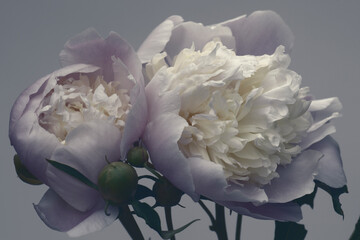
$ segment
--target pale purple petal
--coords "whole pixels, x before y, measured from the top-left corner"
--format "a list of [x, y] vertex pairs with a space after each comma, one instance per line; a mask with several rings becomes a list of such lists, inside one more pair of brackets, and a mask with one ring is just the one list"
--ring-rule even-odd
[[320, 152], [324, 154], [324, 157], [320, 159], [318, 167], [318, 173], [314, 178], [318, 180], [333, 188], [339, 188], [345, 186], [347, 181], [343, 168], [339, 147], [336, 141], [332, 137], [328, 136], [322, 140], [312, 145], [310, 148]]
[[38, 204], [34, 206], [35, 210], [46, 225], [52, 229], [63, 232], [68, 232], [69, 236], [75, 237], [87, 234], [99, 230], [113, 222], [116, 218], [118, 214], [117, 208], [109, 207], [107, 212], [110, 213], [110, 217], [104, 214], [105, 203], [102, 199], [98, 198], [98, 204], [91, 210], [84, 212], [79, 211], [73, 208], [57, 195], [53, 190], [49, 189], [44, 195]]
[[139, 84], [134, 86], [131, 90], [130, 95], [130, 101], [132, 105], [130, 112], [129, 112], [125, 123], [125, 127], [123, 132], [123, 136], [120, 147], [121, 153], [121, 158], [124, 159], [128, 151], [134, 142], [139, 140], [143, 133], [146, 123], [147, 123], [148, 111], [144, 87]]
[[330, 98], [317, 100], [313, 100], [310, 105], [309, 110], [312, 114], [314, 121], [311, 127], [309, 128], [308, 132], [312, 132], [316, 130], [332, 119], [336, 118], [340, 116], [339, 112], [342, 108], [342, 104], [341, 103], [337, 97], [333, 97], [335, 98]]
[[330, 123], [326, 123], [314, 131], [307, 134], [307, 136], [303, 138], [300, 144], [300, 147], [301, 145], [302, 149], [306, 149], [312, 145], [313, 144], [320, 141], [326, 137], [327, 136], [336, 132], [336, 130], [334, 126]]
[[300, 206], [298, 204], [290, 202], [288, 203], [269, 203], [259, 206], [255, 206], [251, 203], [233, 202], [218, 202], [222, 205], [240, 214], [249, 216], [260, 219], [269, 220], [288, 221], [297, 222], [302, 219], [302, 214]]
[[278, 167], [277, 172], [279, 174], [279, 178], [273, 179], [270, 184], [265, 187], [265, 190], [269, 198], [269, 202], [278, 203], [283, 203], [288, 202], [305, 195], [313, 192], [315, 186], [313, 182], [315, 174], [316, 176], [318, 163], [323, 154], [320, 152], [312, 150], [307, 150], [302, 153], [292, 161], [292, 163], [288, 165]]
[[9, 136], [11, 143], [14, 147], [22, 162], [33, 175], [43, 182], [47, 184], [47, 179], [45, 172], [47, 165], [45, 158], [49, 158], [56, 147], [60, 144], [56, 136], [50, 133], [40, 126], [38, 122], [38, 116], [37, 112], [41, 102], [46, 95], [51, 91], [56, 84], [58, 78], [71, 74], [72, 72], [89, 73], [97, 71], [99, 68], [89, 65], [79, 64], [77, 65], [73, 65], [59, 70], [37, 81], [20, 95], [14, 105], [11, 113], [10, 120]]
[[180, 23], [183, 22], [183, 18], [180, 16], [173, 15], [175, 16], [171, 16], [157, 26], [149, 35], [141, 45], [138, 50], [137, 53], [142, 63], [145, 63], [149, 62], [154, 55], [163, 51], [171, 36], [173, 28]]
[[202, 49], [205, 44], [210, 41], [216, 39], [220, 39], [224, 45], [231, 49], [235, 49], [235, 41], [230, 29], [226, 27], [222, 26], [205, 26], [200, 23], [190, 22], [186, 22], [180, 24], [176, 26], [172, 32], [171, 38], [165, 47], [165, 51], [170, 59], [171, 60], [182, 50], [185, 48], [190, 48], [194, 44], [196, 50]]
[[151, 154], [152, 162], [157, 170], [162, 173], [177, 187], [189, 195], [195, 200], [199, 198], [198, 194], [194, 192], [195, 188], [191, 171], [188, 161], [181, 152], [178, 146], [177, 142], [180, 138], [184, 127], [188, 125], [184, 119], [176, 114], [168, 113], [169, 114], [164, 114], [155, 119], [146, 126], [143, 139], [145, 145]]
[[239, 202], [247, 202], [251, 201], [261, 203], [265, 203], [268, 199], [264, 191], [260, 188], [248, 185], [243, 187], [238, 186], [233, 188], [228, 186], [229, 184], [225, 176], [225, 174], [221, 165], [199, 158], [191, 157], [193, 158], [188, 158], [188, 163], [192, 172], [193, 180], [194, 178], [195, 189], [197, 193], [215, 201], [228, 201], [235, 200]]
[[148, 121], [151, 121], [159, 116], [164, 113], [173, 113], [178, 114], [180, 109], [181, 100], [179, 94], [175, 91], [165, 91], [166, 86], [168, 85], [168, 81], [166, 73], [161, 72], [155, 76], [146, 87], [145, 91], [146, 91], [147, 102], [148, 106]]
[[106, 82], [114, 81], [113, 65], [113, 61], [112, 57], [119, 58], [126, 66], [137, 82], [138, 81], [142, 81], [141, 63], [132, 47], [115, 32], [111, 32], [105, 40], [93, 28], [89, 28], [71, 39], [65, 44], [64, 48], [60, 53], [60, 60], [63, 66], [66, 66], [79, 63], [91, 64], [100, 67], [104, 76]]
[[219, 24], [230, 28], [236, 40], [236, 51], [237, 55], [256, 55], [273, 54], [276, 48], [280, 45], [284, 45], [287, 52], [292, 50], [294, 39], [293, 33], [279, 15], [272, 11], [257, 11], [246, 17], [245, 15], [227, 21]]
[[[105, 157], [111, 162], [119, 160], [120, 156], [120, 146], [121, 134], [120, 130], [113, 125], [104, 121], [95, 121], [81, 124], [70, 132], [65, 139], [65, 144], [60, 146], [55, 150], [50, 159], [67, 165], [74, 168], [84, 175], [91, 181], [96, 184], [99, 173], [107, 163]], [[49, 180], [49, 186], [61, 196], [68, 204], [81, 211], [86, 211], [92, 208], [96, 203], [99, 193], [78, 180], [61, 171], [49, 164], [47, 171], [47, 175]]]

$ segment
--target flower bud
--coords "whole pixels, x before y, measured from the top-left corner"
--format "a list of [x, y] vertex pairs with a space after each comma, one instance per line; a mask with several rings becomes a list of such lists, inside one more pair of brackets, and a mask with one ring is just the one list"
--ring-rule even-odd
[[42, 183], [42, 182], [32, 175], [22, 163], [18, 155], [15, 155], [14, 158], [14, 163], [16, 172], [18, 176], [23, 182], [33, 185], [41, 185]]
[[156, 181], [153, 187], [153, 190], [157, 205], [162, 206], [167, 206], [169, 207], [177, 205], [180, 201], [183, 194], [183, 192], [178, 189], [174, 186], [168, 181], [164, 179], [161, 180], [157, 181]]
[[127, 160], [132, 166], [137, 167], [144, 167], [144, 165], [148, 160], [148, 154], [146, 149], [142, 147], [135, 147], [131, 149], [130, 149], [127, 154]]
[[132, 198], [135, 193], [138, 180], [137, 174], [134, 168], [128, 164], [121, 162], [112, 162], [104, 167], [100, 173], [98, 177], [98, 186], [101, 193], [104, 199], [108, 201], [112, 204], [124, 204], [128, 202]]

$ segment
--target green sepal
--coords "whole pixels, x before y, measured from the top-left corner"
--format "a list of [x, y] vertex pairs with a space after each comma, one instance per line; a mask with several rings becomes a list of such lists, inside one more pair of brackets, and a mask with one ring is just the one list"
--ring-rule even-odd
[[315, 184], [314, 191], [312, 193], [308, 194], [305, 195], [299, 198], [294, 200], [295, 202], [301, 206], [305, 204], [309, 205], [313, 210], [314, 206], [314, 199], [316, 195], [318, 187]]
[[349, 240], [360, 240], [360, 216], [355, 226], [355, 228]]
[[65, 164], [60, 163], [53, 160], [47, 159], [46, 159], [50, 164], [61, 171], [62, 171], [73, 177], [78, 180], [90, 187], [96, 190], [98, 190], [98, 186], [92, 182], [90, 180], [77, 170]]
[[283, 222], [275, 221], [275, 233], [274, 240], [304, 240], [306, 236], [307, 232], [307, 231], [304, 226], [305, 225], [294, 223], [296, 222]]
[[160, 218], [157, 212], [150, 206], [148, 204], [137, 201], [133, 201], [132, 204], [135, 213], [138, 217], [143, 218], [148, 226], [156, 231], [160, 235], [162, 239], [169, 239], [175, 235], [176, 234], [182, 231], [192, 224], [193, 223], [199, 220], [199, 219], [194, 220], [183, 226], [177, 229], [170, 231], [162, 231], [161, 228], [161, 223]]
[[342, 186], [344, 187], [338, 188], [333, 188], [319, 181], [315, 180], [315, 182], [316, 186], [324, 190], [329, 193], [332, 198], [333, 206], [335, 212], [342, 216], [344, 219], [344, 213], [341, 207], [342, 204], [340, 203], [339, 196], [344, 193], [348, 193], [348, 190], [347, 185]]
[[22, 163], [18, 155], [16, 154], [13, 159], [16, 172], [19, 178], [24, 182], [28, 184], [35, 185], [39, 185], [43, 184], [43, 183], [30, 173], [27, 169]]
[[149, 189], [149, 188], [139, 184], [138, 183], [134, 197], [135, 200], [139, 200], [143, 199], [147, 197], [153, 197], [154, 195], [153, 191]]

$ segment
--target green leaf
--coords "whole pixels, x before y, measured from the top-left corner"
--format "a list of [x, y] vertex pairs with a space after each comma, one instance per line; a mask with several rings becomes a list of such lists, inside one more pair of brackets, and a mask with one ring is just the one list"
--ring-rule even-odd
[[161, 231], [163, 232], [159, 235], [164, 239], [169, 239], [175, 235], [176, 234], [182, 231], [192, 224], [193, 223], [200, 220], [201, 219], [196, 219], [192, 221], [177, 229], [170, 231]]
[[332, 198], [333, 206], [335, 212], [344, 217], [344, 213], [341, 207], [341, 202], [340, 204], [339, 196], [344, 193], [348, 193], [347, 185], [344, 186], [340, 188], [333, 188], [319, 181], [315, 180], [316, 186], [324, 190], [330, 194]]
[[194, 220], [187, 224], [177, 229], [170, 231], [162, 231], [161, 228], [161, 223], [160, 218], [157, 212], [150, 206], [148, 204], [137, 201], [134, 201], [132, 204], [135, 214], [139, 217], [143, 218], [148, 226], [155, 230], [164, 239], [169, 239], [175, 235], [177, 233], [181, 232], [193, 223], [199, 220], [199, 219]]
[[274, 240], [304, 240], [307, 233], [307, 231], [304, 226], [305, 225], [294, 223], [296, 222], [283, 222], [275, 221], [275, 235]]
[[138, 184], [136, 188], [136, 190], [134, 198], [135, 200], [139, 200], [143, 199], [147, 197], [151, 197], [154, 196], [153, 191], [146, 187], [142, 185]]
[[304, 196], [294, 200], [297, 203], [301, 206], [305, 204], [309, 205], [312, 208], [314, 208], [314, 199], [316, 195], [317, 191], [317, 185], [316, 187], [315, 185], [314, 190], [312, 193], [305, 195]]
[[16, 172], [18, 176], [23, 182], [33, 185], [39, 185], [43, 184], [43, 183], [30, 173], [25, 166], [26, 165], [23, 165], [18, 155], [16, 154], [13, 159]]
[[354, 232], [352, 234], [349, 240], [360, 240], [360, 216], [355, 226]]
[[60, 163], [53, 160], [46, 159], [51, 165], [60, 170], [64, 172], [82, 182], [92, 188], [96, 190], [98, 190], [98, 186], [92, 182], [90, 180], [77, 170], [65, 164]]

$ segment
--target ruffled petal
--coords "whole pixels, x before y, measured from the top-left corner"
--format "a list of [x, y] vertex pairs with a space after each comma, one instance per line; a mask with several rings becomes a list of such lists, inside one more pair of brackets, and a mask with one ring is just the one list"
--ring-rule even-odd
[[312, 113], [314, 121], [312, 125], [308, 130], [308, 132], [312, 132], [318, 129], [330, 120], [338, 117], [341, 116], [339, 112], [342, 108], [342, 104], [341, 103], [337, 97], [333, 97], [335, 98], [329, 98], [317, 100], [313, 100], [310, 105], [309, 110]]
[[268, 203], [260, 206], [256, 206], [251, 203], [231, 202], [218, 202], [222, 205], [240, 214], [245, 215], [259, 219], [270, 220], [286, 221], [297, 222], [302, 219], [302, 214], [300, 206], [298, 204], [290, 202], [288, 203]]
[[255, 55], [272, 54], [279, 45], [285, 46], [286, 52], [290, 52], [293, 46], [294, 38], [293, 33], [279, 15], [272, 11], [257, 11], [248, 16], [244, 15], [219, 24], [230, 28], [236, 40], [236, 51], [237, 55]]
[[282, 203], [289, 202], [295, 199], [303, 196], [312, 192], [315, 186], [313, 181], [316, 174], [318, 163], [320, 159], [323, 155], [320, 151], [308, 150], [302, 153], [292, 161], [292, 163], [288, 165], [278, 167], [277, 172], [280, 176], [277, 178], [272, 180], [270, 184], [265, 187], [266, 194], [268, 195], [270, 203]]
[[179, 149], [177, 142], [180, 138], [184, 127], [188, 125], [184, 119], [175, 114], [169, 113], [168, 114], [164, 114], [155, 119], [146, 126], [143, 139], [144, 143], [151, 154], [151, 160], [157, 170], [165, 175], [165, 177], [169, 179], [171, 183], [189, 195], [195, 200], [199, 198], [198, 194], [194, 192], [195, 190], [193, 179], [190, 167], [188, 163], [188, 159], [186, 159]]
[[123, 62], [136, 81], [142, 81], [141, 63], [132, 47], [115, 32], [111, 32], [107, 38], [103, 39], [93, 28], [89, 28], [71, 39], [65, 44], [64, 48], [60, 53], [60, 60], [62, 65], [66, 66], [79, 63], [91, 64], [100, 67], [104, 76], [106, 82], [114, 81], [113, 62], [113, 57], [118, 58]]
[[[85, 123], [80, 125], [69, 133], [65, 139], [65, 143], [60, 146], [55, 150], [50, 159], [67, 165], [73, 167], [87, 177], [91, 181], [96, 184], [99, 173], [107, 163], [105, 157], [111, 162], [119, 160], [120, 154], [120, 146], [121, 134], [120, 130], [111, 124], [104, 121], [94, 121]], [[81, 211], [87, 211], [93, 207], [96, 203], [99, 193], [76, 179], [50, 165], [48, 165], [47, 174], [49, 181], [49, 186], [55, 191], [69, 204], [73, 207]]]
[[157, 26], [149, 35], [141, 45], [138, 50], [137, 53], [142, 63], [146, 63], [150, 61], [155, 54], [163, 51], [171, 36], [173, 28], [180, 23], [183, 22], [183, 18], [180, 16], [173, 15], [175, 16], [171, 16]]
[[345, 186], [347, 181], [344, 171], [340, 153], [340, 149], [336, 141], [332, 137], [328, 136], [321, 141], [312, 145], [310, 148], [323, 153], [324, 157], [320, 159], [317, 171], [319, 172], [314, 178], [318, 180], [333, 188], [339, 188]]
[[107, 216], [104, 212], [105, 204], [103, 200], [99, 198], [98, 203], [94, 208], [88, 211], [84, 212], [79, 211], [73, 208], [57, 195], [53, 190], [49, 189], [44, 195], [38, 204], [33, 206], [37, 213], [46, 225], [52, 229], [63, 232], [67, 232], [72, 237], [77, 237], [100, 230], [113, 222], [116, 218], [118, 214], [117, 208], [110, 206], [106, 211], [111, 215]]
[[14, 147], [22, 162], [33, 175], [46, 184], [47, 184], [47, 178], [45, 174], [47, 163], [45, 159], [50, 157], [55, 148], [60, 144], [56, 136], [50, 133], [40, 126], [38, 122], [38, 116], [37, 111], [43, 98], [51, 91], [56, 84], [58, 78], [68, 75], [75, 72], [82, 73], [89, 73], [97, 71], [99, 68], [89, 65], [79, 64], [77, 65], [73, 65], [59, 70], [37, 81], [20, 95], [13, 106], [10, 117], [9, 132], [9, 136], [11, 143]]
[[220, 26], [205, 26], [200, 23], [190, 22], [186, 22], [178, 25], [173, 29], [171, 37], [165, 47], [165, 51], [170, 59], [169, 58], [170, 62], [179, 52], [185, 48], [190, 48], [193, 44], [196, 50], [202, 49], [206, 43], [216, 38], [221, 39], [222, 43], [226, 46], [231, 49], [235, 49], [235, 41], [231, 31], [228, 27]]

